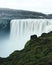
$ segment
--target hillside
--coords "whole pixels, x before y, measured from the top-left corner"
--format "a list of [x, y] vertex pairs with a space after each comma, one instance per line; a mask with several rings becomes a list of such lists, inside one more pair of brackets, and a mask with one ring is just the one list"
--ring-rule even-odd
[[17, 50], [12, 53], [9, 57], [5, 58], [0, 58], [0, 65], [52, 65], [52, 32], [48, 33], [47, 34], [45, 33], [41, 35], [41, 36], [37, 38], [37, 36], [36, 35], [32, 35], [30, 39], [26, 44], [23, 50], [19, 51], [17, 51]]
[[4, 8], [0, 8], [0, 19], [19, 19], [32, 18], [45, 18], [47, 16], [45, 14], [38, 12], [29, 11], [23, 10], [17, 10]]
[[52, 14], [46, 14], [39, 12], [33, 11], [23, 10], [19, 10], [6, 8], [0, 8], [0, 19], [10, 19], [8, 20], [15, 19], [24, 19], [29, 18], [42, 19], [52, 19]]

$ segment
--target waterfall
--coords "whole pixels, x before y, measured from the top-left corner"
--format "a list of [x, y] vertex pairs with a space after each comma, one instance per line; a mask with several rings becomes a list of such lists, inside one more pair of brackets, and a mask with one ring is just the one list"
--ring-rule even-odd
[[10, 38], [5, 40], [6, 41], [2, 41], [3, 43], [0, 42], [1, 43], [0, 46], [0, 57], [6, 57], [10, 54], [16, 50], [20, 50], [23, 49], [26, 43], [30, 38], [31, 35], [37, 35], [38, 37], [41, 36], [42, 33], [47, 33], [51, 31], [52, 31], [52, 19], [13, 19], [12, 21], [11, 19], [10, 26]]
[[29, 40], [31, 35], [35, 35], [39, 36], [43, 33], [45, 32], [46, 33], [50, 32], [51, 30], [52, 32], [52, 20], [50, 19], [51, 20], [47, 19], [15, 19], [17, 20], [12, 20], [11, 23], [11, 33], [10, 38], [12, 39], [12, 43], [15, 43], [16, 45], [15, 49], [16, 48], [18, 47], [18, 49], [22, 49], [27, 41]]

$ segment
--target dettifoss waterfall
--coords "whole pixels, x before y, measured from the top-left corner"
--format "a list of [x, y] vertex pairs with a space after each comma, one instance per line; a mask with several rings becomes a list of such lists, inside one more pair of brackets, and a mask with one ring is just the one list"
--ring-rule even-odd
[[[45, 32], [46, 33], [50, 32], [51, 30], [52, 32], [52, 19], [13, 19], [15, 20], [11, 20], [10, 25], [11, 29], [10, 30], [10, 39], [6, 41], [8, 42], [5, 43], [5, 45], [3, 45], [1, 49], [2, 49], [3, 52], [1, 53], [0, 54], [1, 57], [6, 57], [14, 51], [16, 50], [20, 50], [24, 48], [25, 44], [30, 38], [31, 35], [37, 35], [38, 37], [42, 35], [41, 34]], [[0, 49], [0, 51], [1, 51], [1, 50]]]

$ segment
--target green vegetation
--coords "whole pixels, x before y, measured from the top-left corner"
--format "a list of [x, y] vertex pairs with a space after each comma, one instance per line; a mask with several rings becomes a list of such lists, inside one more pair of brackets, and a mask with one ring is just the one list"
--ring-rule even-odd
[[5, 58], [0, 58], [0, 65], [52, 65], [52, 32], [51, 32], [47, 34], [45, 34], [45, 33], [41, 35], [41, 36], [37, 38], [37, 36], [35, 35], [31, 36], [31, 38], [26, 44], [23, 50], [19, 51], [14, 51], [9, 57]]

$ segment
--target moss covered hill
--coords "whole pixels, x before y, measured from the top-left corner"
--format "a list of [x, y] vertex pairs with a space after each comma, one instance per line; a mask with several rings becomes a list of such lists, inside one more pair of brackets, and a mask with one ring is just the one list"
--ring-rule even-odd
[[5, 58], [0, 58], [0, 65], [52, 65], [52, 32], [51, 32], [47, 34], [45, 34], [45, 33], [41, 35], [41, 36], [37, 38], [37, 36], [35, 35], [31, 36], [31, 38], [26, 44], [24, 49], [20, 51], [16, 51], [12, 53], [9, 57]]

